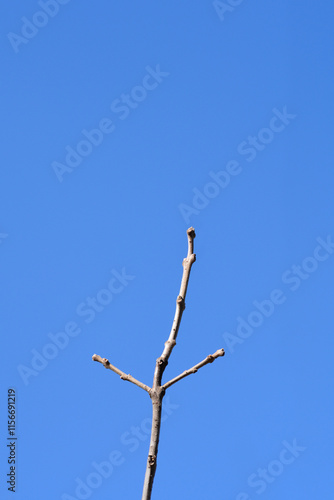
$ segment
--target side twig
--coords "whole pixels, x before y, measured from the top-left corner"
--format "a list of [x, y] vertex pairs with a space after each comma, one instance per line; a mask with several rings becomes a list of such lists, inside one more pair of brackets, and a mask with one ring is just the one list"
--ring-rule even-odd
[[172, 379], [166, 383], [162, 386], [162, 389], [166, 389], [165, 390], [180, 380], [186, 377], [191, 374], [195, 373], [202, 367], [209, 363], [212, 363], [218, 357], [226, 355], [224, 349], [218, 349], [214, 354], [210, 355], [209, 355], [203, 360], [202, 361], [191, 368], [185, 371], [176, 377]]
[[101, 358], [99, 355], [95, 354], [92, 356], [92, 360], [100, 362], [106, 368], [111, 370], [120, 376], [121, 379], [124, 380], [131, 382], [141, 388], [150, 393], [151, 389], [146, 385], [136, 379], [129, 374], [125, 374], [124, 372], [120, 370], [116, 367], [111, 364], [110, 364], [109, 360], [105, 358]]

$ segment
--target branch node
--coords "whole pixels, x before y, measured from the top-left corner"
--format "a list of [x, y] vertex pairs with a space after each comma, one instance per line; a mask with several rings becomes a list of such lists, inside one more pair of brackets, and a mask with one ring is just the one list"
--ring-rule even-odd
[[152, 467], [155, 465], [156, 461], [156, 456], [154, 455], [155, 456], [151, 455], [148, 455], [148, 464], [151, 468]]
[[184, 310], [186, 306], [185, 307], [185, 302], [184, 298], [180, 295], [179, 295], [176, 300], [176, 302], [179, 306], [182, 311]]
[[168, 365], [168, 361], [162, 357], [158, 357], [156, 361], [157, 365], [161, 366], [162, 365], [166, 366]]
[[166, 341], [164, 345], [165, 345], [165, 346], [170, 344], [172, 348], [176, 345], [176, 341], [175, 339], [171, 339], [171, 340]]
[[186, 269], [193, 264], [196, 260], [196, 254], [193, 253], [191, 254], [185, 258], [184, 258], [182, 262], [182, 266]]

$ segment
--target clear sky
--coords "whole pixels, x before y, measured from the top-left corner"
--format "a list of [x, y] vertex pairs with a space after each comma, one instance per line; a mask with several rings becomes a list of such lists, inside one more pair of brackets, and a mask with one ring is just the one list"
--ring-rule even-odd
[[3, 69], [1, 79], [2, 143], [0, 245], [1, 301], [1, 499], [13, 498], [8, 482], [10, 445], [7, 427], [7, 390], [16, 390], [15, 473], [16, 500], [140, 499], [146, 464], [151, 403], [147, 394], [90, 359], [95, 352], [150, 386], [156, 361], [170, 332], [187, 247], [186, 228], [194, 225], [196, 261], [192, 269], [185, 310], [177, 342], [164, 376], [165, 382], [224, 346], [227, 355], [167, 390], [153, 499], [269, 500], [330, 498], [333, 491], [333, 271], [334, 267], [333, 154], [333, 5], [329, 2], [274, 0], [211, 2], [131, 2], [50, 0], [9, 2], [0, 20]]

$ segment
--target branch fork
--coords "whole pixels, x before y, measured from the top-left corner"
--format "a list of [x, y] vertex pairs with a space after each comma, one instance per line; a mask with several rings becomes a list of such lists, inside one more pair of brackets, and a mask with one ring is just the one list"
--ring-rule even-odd
[[143, 490], [142, 500], [150, 500], [157, 461], [157, 457], [161, 422], [162, 404], [162, 400], [165, 394], [166, 390], [180, 380], [196, 372], [202, 367], [225, 355], [224, 349], [219, 349], [213, 354], [208, 355], [205, 359], [164, 384], [161, 384], [162, 377], [172, 351], [175, 346], [183, 312], [185, 309], [185, 301], [191, 268], [196, 259], [196, 254], [193, 253], [194, 247], [194, 239], [196, 235], [193, 226], [187, 230], [188, 244], [188, 252], [182, 263], [183, 271], [179, 294], [176, 300], [176, 308], [172, 327], [167, 341], [165, 342], [163, 351], [161, 355], [156, 361], [152, 387], [150, 387], [112, 365], [107, 358], [103, 358], [96, 354], [92, 356], [93, 361], [99, 362], [106, 368], [111, 370], [120, 376], [121, 379], [132, 383], [149, 393], [152, 403], [153, 413], [150, 444]]

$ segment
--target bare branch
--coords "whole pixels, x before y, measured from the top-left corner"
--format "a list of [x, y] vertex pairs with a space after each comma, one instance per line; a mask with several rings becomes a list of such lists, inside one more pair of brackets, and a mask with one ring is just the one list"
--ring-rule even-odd
[[187, 257], [182, 261], [183, 268], [183, 272], [179, 294], [176, 301], [176, 309], [171, 331], [168, 339], [165, 343], [165, 346], [162, 355], [156, 361], [156, 366], [153, 379], [152, 389], [150, 395], [152, 400], [153, 408], [152, 424], [150, 444], [143, 489], [142, 500], [150, 500], [153, 482], [155, 474], [161, 423], [161, 404], [165, 391], [161, 384], [162, 376], [167, 364], [173, 348], [176, 343], [176, 339], [181, 321], [182, 315], [185, 308], [185, 300], [190, 273], [192, 265], [196, 260], [196, 256], [193, 252], [194, 245], [193, 241], [195, 237], [195, 231], [192, 226], [187, 230], [188, 242], [188, 250]]
[[151, 388], [136, 379], [129, 374], [126, 374], [111, 364], [110, 364], [109, 360], [105, 358], [101, 358], [99, 355], [95, 354], [92, 356], [92, 360], [100, 362], [106, 368], [111, 370], [120, 376], [121, 379], [124, 380], [131, 382], [141, 388], [148, 392], [150, 395]]
[[196, 256], [193, 252], [194, 246], [195, 231], [193, 227], [191, 227], [187, 230], [188, 242], [188, 252], [187, 257], [182, 261], [183, 268], [183, 272], [179, 294], [176, 301], [176, 309], [171, 331], [162, 354], [161, 358], [165, 367], [171, 354], [172, 350], [176, 343], [176, 339], [185, 307], [185, 300], [192, 264], [196, 261]]
[[151, 496], [153, 483], [157, 465], [157, 458], [161, 424], [162, 406], [162, 402], [166, 389], [187, 376], [198, 371], [203, 366], [212, 362], [219, 357], [225, 354], [224, 349], [217, 350], [214, 354], [207, 356], [204, 360], [187, 370], [168, 382], [162, 385], [162, 377], [170, 356], [175, 345], [185, 305], [185, 301], [192, 265], [196, 259], [194, 252], [194, 245], [195, 231], [192, 226], [187, 230], [188, 244], [188, 250], [186, 258], [182, 259], [183, 271], [179, 294], [176, 300], [176, 308], [172, 326], [168, 339], [165, 343], [162, 354], [156, 361], [156, 365], [154, 373], [152, 388], [151, 388], [110, 364], [109, 360], [94, 354], [92, 359], [101, 363], [104, 367], [113, 371], [120, 376], [121, 379], [129, 381], [148, 392], [152, 401], [152, 421], [150, 443], [143, 489], [142, 500], [150, 500]]
[[152, 402], [152, 422], [150, 443], [143, 488], [142, 500], [150, 500], [151, 498], [152, 487], [157, 465], [157, 457], [161, 423], [162, 407], [162, 401], [165, 391], [160, 387], [156, 390], [152, 389], [152, 393], [150, 394]]
[[191, 374], [195, 373], [202, 367], [209, 363], [211, 363], [216, 359], [221, 356], [225, 356], [225, 352], [224, 349], [218, 349], [214, 354], [210, 355], [209, 355], [202, 361], [191, 368], [185, 371], [173, 379], [172, 379], [166, 383], [161, 388], [166, 390], [166, 389], [180, 380], [186, 377]]

